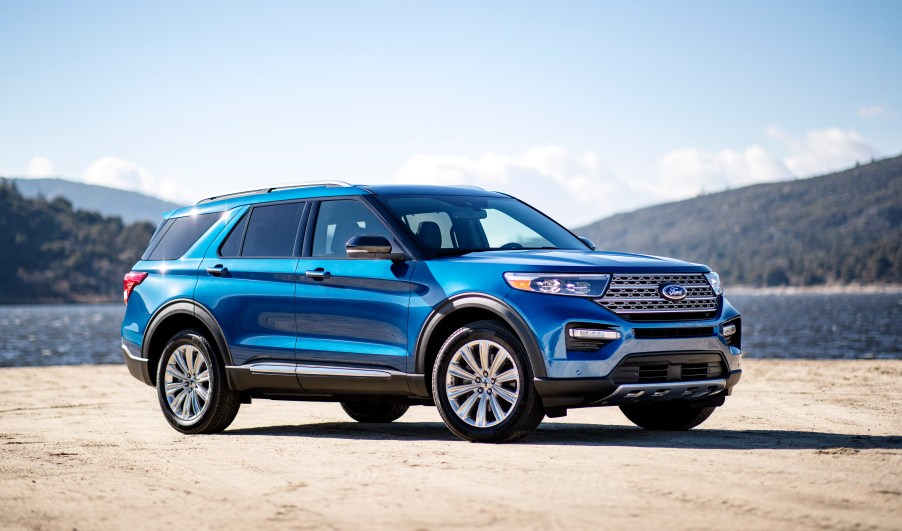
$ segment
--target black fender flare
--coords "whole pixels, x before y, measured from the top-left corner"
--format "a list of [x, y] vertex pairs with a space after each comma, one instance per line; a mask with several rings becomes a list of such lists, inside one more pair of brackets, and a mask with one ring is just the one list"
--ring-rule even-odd
[[225, 365], [232, 365], [232, 359], [228, 344], [218, 322], [208, 309], [194, 301], [187, 299], [176, 299], [165, 304], [152, 316], [145, 331], [142, 347], [142, 357], [148, 360], [150, 356], [149, 347], [159, 325], [169, 317], [178, 314], [185, 314], [196, 318], [201, 321], [210, 332]]
[[534, 377], [545, 377], [547, 373], [543, 352], [535, 335], [522, 316], [501, 299], [480, 293], [466, 293], [452, 296], [435, 308], [426, 319], [417, 338], [415, 349], [415, 374], [425, 374], [426, 368], [427, 346], [432, 335], [442, 320], [454, 311], [466, 308], [472, 308], [486, 310], [498, 315], [517, 335], [523, 344], [532, 367]]

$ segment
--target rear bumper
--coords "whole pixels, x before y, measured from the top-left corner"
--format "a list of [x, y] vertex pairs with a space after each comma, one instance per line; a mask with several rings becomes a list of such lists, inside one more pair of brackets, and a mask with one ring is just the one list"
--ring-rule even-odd
[[700, 400], [717, 395], [727, 396], [740, 379], [743, 371], [735, 370], [726, 374], [724, 378], [689, 381], [675, 381], [651, 383], [615, 383], [612, 378], [591, 378], [569, 379], [535, 378], [534, 385], [546, 407], [580, 407], [614, 405], [643, 402], [678, 400]]
[[153, 386], [153, 382], [149, 372], [149, 367], [148, 360], [134, 354], [142, 351], [136, 346], [131, 346], [125, 341], [121, 346], [124, 361], [131, 375], [135, 378], [150, 386]]

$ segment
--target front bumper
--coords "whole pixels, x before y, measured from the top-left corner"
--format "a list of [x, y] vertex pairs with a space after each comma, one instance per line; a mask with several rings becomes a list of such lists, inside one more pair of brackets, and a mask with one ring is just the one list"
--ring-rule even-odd
[[630, 403], [682, 400], [699, 401], [718, 396], [728, 396], [741, 377], [742, 370], [729, 371], [723, 378], [687, 381], [674, 381], [647, 383], [616, 383], [611, 377], [599, 378], [580, 378], [570, 379], [536, 378], [533, 383], [546, 408], [603, 406]]

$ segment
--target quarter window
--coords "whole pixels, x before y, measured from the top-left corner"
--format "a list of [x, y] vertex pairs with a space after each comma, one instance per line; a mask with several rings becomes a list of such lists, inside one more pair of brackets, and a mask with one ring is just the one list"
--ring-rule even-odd
[[142, 259], [147, 260], [175, 260], [181, 258], [197, 241], [221, 216], [222, 212], [201, 214], [168, 219], [161, 227]]

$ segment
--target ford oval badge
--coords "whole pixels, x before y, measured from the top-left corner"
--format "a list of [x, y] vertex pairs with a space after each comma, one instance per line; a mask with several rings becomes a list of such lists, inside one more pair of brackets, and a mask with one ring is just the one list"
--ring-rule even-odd
[[660, 287], [660, 293], [666, 300], [677, 301], [684, 299], [688, 294], [687, 289], [678, 284], [668, 284]]

